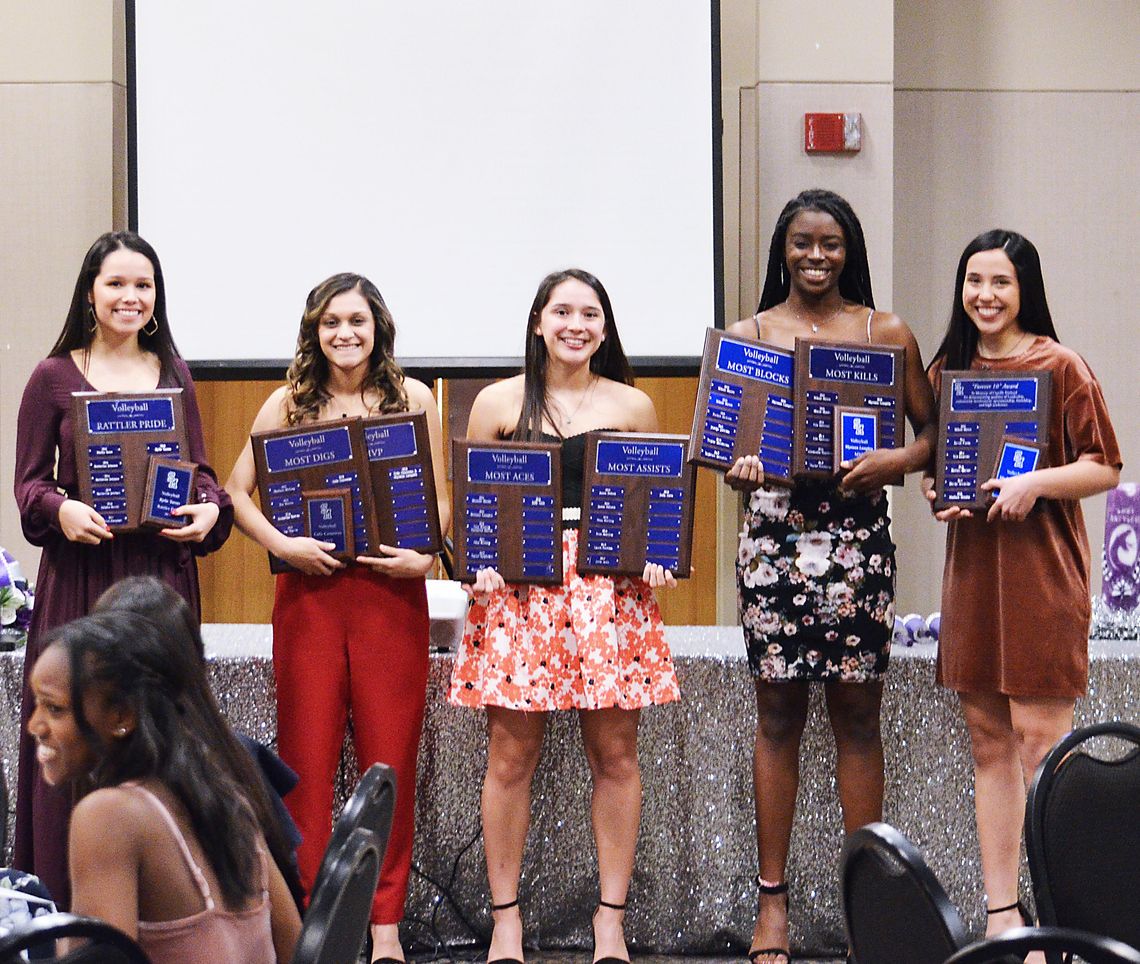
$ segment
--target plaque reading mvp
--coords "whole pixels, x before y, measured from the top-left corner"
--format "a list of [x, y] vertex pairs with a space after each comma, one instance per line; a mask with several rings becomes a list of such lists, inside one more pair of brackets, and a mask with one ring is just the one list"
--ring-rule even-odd
[[577, 567], [580, 572], [642, 576], [646, 562], [662, 565], [678, 578], [689, 577], [696, 473], [694, 466], [686, 461], [686, 436], [590, 432], [587, 437]]
[[380, 544], [431, 554], [441, 551], [443, 545], [426, 415], [421, 409], [411, 412], [368, 417], [362, 420], [363, 431]]
[[794, 356], [792, 352], [714, 329], [707, 329], [693, 424], [688, 443], [688, 461], [722, 471], [730, 469], [737, 459], [745, 455], [760, 455], [767, 484], [791, 485], [792, 444], [794, 413], [792, 394]]
[[[311, 423], [251, 435], [261, 507], [268, 520], [285, 536], [296, 537], [306, 535], [304, 492], [346, 488], [351, 494], [353, 542], [356, 554], [368, 554], [379, 543], [361, 420], [356, 417], [327, 422]], [[286, 563], [270, 554], [270, 570], [275, 573], [292, 571]]]
[[1047, 443], [1052, 376], [1046, 371], [942, 371], [935, 484], [935, 509], [940, 510], [952, 506], [973, 510], [986, 508], [993, 501], [990, 493], [978, 488], [993, 476], [1003, 453], [1003, 438], [1020, 439], [1039, 447]]
[[[792, 464], [794, 477], [830, 478], [839, 470], [834, 458], [836, 443], [836, 409], [872, 410], [876, 413], [877, 447], [894, 448], [902, 444], [904, 433], [902, 421], [905, 410], [905, 348], [891, 346], [824, 342], [813, 339], [797, 338], [795, 353], [795, 427]], [[891, 484], [902, 485], [901, 478]]]
[[480, 568], [494, 567], [508, 582], [559, 584], [563, 581], [561, 523], [561, 448], [555, 444], [511, 442], [482, 443], [453, 440], [453, 514], [455, 537], [455, 569], [458, 580], [472, 582]]
[[150, 457], [157, 456], [178, 460], [189, 458], [189, 447], [185, 424], [182, 388], [140, 393], [73, 392], [73, 412], [76, 463], [81, 500], [95, 509], [113, 531], [132, 531], [140, 528]]

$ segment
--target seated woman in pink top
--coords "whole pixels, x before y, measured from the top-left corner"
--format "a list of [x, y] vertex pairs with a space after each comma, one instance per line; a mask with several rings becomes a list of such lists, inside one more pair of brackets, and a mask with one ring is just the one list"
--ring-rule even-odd
[[201, 673], [190, 646], [172, 646], [155, 622], [135, 613], [107, 610], [53, 629], [30, 675], [35, 704], [28, 726], [45, 781], [51, 785], [70, 784], [79, 798], [71, 818], [69, 845], [73, 912], [103, 919], [138, 940], [154, 964], [270, 964], [290, 961], [300, 928], [298, 913], [242, 790], [215, 741], [201, 736], [217, 730], [216, 707], [208, 705], [193, 682]]

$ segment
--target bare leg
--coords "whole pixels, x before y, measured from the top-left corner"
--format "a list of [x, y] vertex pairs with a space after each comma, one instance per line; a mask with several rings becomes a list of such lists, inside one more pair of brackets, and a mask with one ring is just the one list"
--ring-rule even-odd
[[[759, 871], [762, 878], [772, 883], [784, 882], [799, 777], [799, 750], [809, 703], [808, 683], [799, 681], [771, 683], [756, 679], [757, 707], [757, 725], [753, 765]], [[751, 944], [753, 948], [788, 947], [787, 899], [784, 894], [759, 895], [757, 920]], [[759, 964], [785, 964], [784, 959], [776, 955], [760, 955], [753, 959]]]
[[[613, 905], [624, 905], [632, 873], [640, 819], [641, 783], [637, 751], [637, 736], [640, 710], [607, 709], [580, 712], [580, 720], [585, 750], [593, 780], [591, 815], [597, 850], [601, 901]], [[624, 910], [600, 905], [593, 918], [595, 943], [594, 960], [607, 957], [629, 960], [623, 932]]]
[[404, 960], [404, 954], [399, 939], [399, 924], [371, 924], [372, 960], [376, 961], [381, 959], [398, 960]]
[[[488, 706], [488, 763], [482, 793], [482, 818], [489, 884], [493, 905], [508, 904], [517, 900], [522, 860], [530, 817], [531, 783], [539, 757], [546, 721], [546, 713], [529, 713]], [[523, 960], [521, 914], [517, 905], [493, 912], [494, 926], [488, 957], [490, 961], [505, 958]]]
[[835, 682], [825, 685], [826, 703], [836, 743], [837, 759], [837, 781], [846, 834], [863, 826], [882, 819], [884, 783], [884, 764], [880, 725], [880, 710], [883, 688], [882, 681], [857, 683]]

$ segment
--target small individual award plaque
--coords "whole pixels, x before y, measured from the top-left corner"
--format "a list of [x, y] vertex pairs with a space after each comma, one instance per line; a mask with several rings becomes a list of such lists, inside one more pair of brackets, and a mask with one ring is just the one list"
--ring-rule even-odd
[[363, 419], [362, 423], [380, 544], [432, 554], [442, 551], [443, 545], [426, 415], [421, 409], [413, 412], [375, 416]]
[[119, 532], [133, 531], [140, 527], [144, 508], [144, 492], [151, 455], [178, 460], [190, 455], [184, 415], [182, 388], [136, 393], [72, 392], [76, 462], [80, 499], [98, 512], [111, 530]]
[[791, 485], [793, 417], [792, 391], [794, 354], [758, 341], [709, 328], [706, 335], [693, 424], [688, 443], [688, 461], [722, 471], [730, 469], [737, 459], [745, 455], [759, 455], [763, 466], [766, 484]]
[[305, 535], [323, 543], [331, 543], [334, 547], [327, 553], [342, 562], [351, 563], [355, 558], [353, 511], [352, 507], [353, 495], [349, 488], [331, 488], [322, 490], [304, 490], [301, 494]]
[[[303, 492], [330, 489], [346, 489], [351, 493], [353, 544], [356, 554], [366, 554], [379, 543], [371, 486], [367, 484], [369, 472], [361, 420], [357, 418], [346, 418], [328, 422], [308, 423], [251, 435], [261, 507], [268, 520], [283, 534], [294, 537], [306, 535]], [[270, 570], [275, 573], [291, 571], [292, 567], [270, 554]]]
[[647, 562], [661, 565], [677, 578], [688, 577], [690, 568], [696, 468], [686, 461], [687, 436], [631, 433], [590, 432], [587, 437], [577, 567], [583, 573], [642, 575]]
[[[841, 439], [836, 438], [836, 409], [872, 409], [876, 414], [877, 448], [894, 448], [902, 445], [904, 434], [902, 420], [905, 413], [905, 349], [898, 346], [825, 342], [808, 338], [797, 338], [795, 353], [796, 366], [794, 383], [795, 419], [792, 472], [796, 478], [832, 478], [839, 469], [835, 459]], [[902, 478], [891, 482], [901, 486]]]
[[197, 464], [159, 456], [151, 456], [144, 490], [143, 507], [140, 523], [144, 527], [161, 529], [182, 527], [189, 523], [189, 517], [172, 515], [174, 510], [192, 501], [197, 468]]
[[837, 468], [843, 463], [853, 461], [862, 455], [878, 447], [878, 410], [872, 409], [837, 406], [834, 411], [834, 443], [833, 462]]
[[[939, 438], [936, 458], [935, 509], [940, 510], [953, 506], [968, 510], [985, 509], [993, 496], [980, 488], [1002, 465], [1003, 457], [1007, 457], [1009, 467], [1013, 467], [1018, 449], [1011, 447], [1006, 455], [1005, 442], [1015, 440], [1043, 451], [1047, 441], [1049, 412], [1051, 399], [1051, 374], [1046, 371], [951, 371], [942, 371], [939, 413]], [[1034, 467], [1043, 467], [1043, 456]], [[1022, 465], [1029, 455], [1022, 452]]]
[[453, 440], [453, 514], [455, 537], [455, 570], [457, 579], [471, 583], [481, 568], [495, 568], [508, 582], [559, 584], [563, 581], [561, 522], [561, 447], [555, 444], [502, 441], [486, 443]]

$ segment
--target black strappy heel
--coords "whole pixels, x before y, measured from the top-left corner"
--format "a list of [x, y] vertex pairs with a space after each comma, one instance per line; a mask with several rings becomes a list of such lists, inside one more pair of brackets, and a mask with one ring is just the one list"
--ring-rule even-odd
[[[598, 959], [593, 964], [630, 964], [629, 959], [610, 956], [606, 956]], [[603, 907], [610, 909], [622, 911], [626, 910], [626, 903], [617, 904], [608, 902], [600, 898], [594, 913], [596, 917], [597, 910]]]
[[[787, 913], [789, 904], [788, 891], [788, 885], [786, 881], [776, 884], [766, 884], [761, 877], [757, 874], [756, 883], [759, 893], [763, 895], [784, 895], [785, 913]], [[783, 957], [787, 964], [791, 964], [791, 956], [789, 948], [775, 947], [750, 949], [747, 955], [752, 964], [756, 964], [756, 958], [766, 955]]]
[[[519, 900], [517, 896], [513, 901], [500, 904], [491, 904], [491, 911], [494, 912], [510, 909], [519, 906]], [[487, 964], [524, 964], [523, 960], [512, 958], [497, 958], [493, 960], [488, 960]]]

